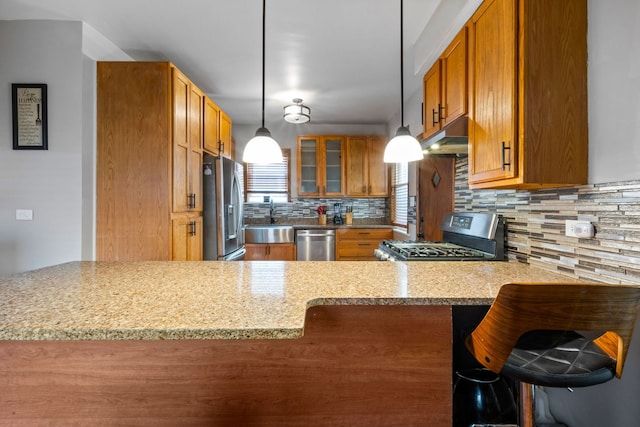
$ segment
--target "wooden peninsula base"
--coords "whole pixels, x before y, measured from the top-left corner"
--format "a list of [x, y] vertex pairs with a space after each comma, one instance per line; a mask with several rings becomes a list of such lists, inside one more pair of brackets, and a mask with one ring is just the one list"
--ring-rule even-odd
[[452, 365], [451, 306], [344, 306], [314, 306], [307, 311], [304, 337], [292, 340], [198, 340], [136, 341], [0, 341], [0, 425], [69, 425], [266, 426], [451, 426]]

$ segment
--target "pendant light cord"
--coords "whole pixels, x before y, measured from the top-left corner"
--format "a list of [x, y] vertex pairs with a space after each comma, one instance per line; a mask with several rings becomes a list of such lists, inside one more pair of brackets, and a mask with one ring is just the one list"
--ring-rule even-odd
[[262, 123], [261, 127], [264, 128], [265, 126], [265, 34], [266, 12], [266, 0], [263, 0], [263, 8], [262, 31]]
[[401, 127], [404, 127], [404, 102], [403, 95], [404, 91], [403, 76], [404, 78], [403, 71], [404, 70], [403, 63], [403, 0], [400, 0], [400, 71], [401, 77], [400, 81], [401, 91], [400, 90], [401, 98]]

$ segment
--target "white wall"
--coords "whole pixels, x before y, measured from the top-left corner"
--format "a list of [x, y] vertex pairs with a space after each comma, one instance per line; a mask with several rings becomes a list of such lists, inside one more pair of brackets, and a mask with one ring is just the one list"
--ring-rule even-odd
[[[82, 214], [82, 169], [83, 59], [81, 51], [82, 24], [76, 22], [31, 21], [0, 21], [0, 126], [0, 276], [81, 258]], [[11, 83], [46, 83], [48, 91], [48, 150], [12, 150]], [[15, 219], [16, 209], [33, 209], [33, 221], [19, 221]]]
[[82, 235], [81, 259], [86, 260], [95, 260], [95, 211], [96, 201], [95, 197], [96, 169], [96, 85], [96, 62], [84, 55], [83, 60], [83, 81], [82, 132]]
[[589, 101], [589, 179], [590, 183], [603, 183], [622, 180], [640, 180], [640, 4], [637, 0], [589, 0], [589, 28], [588, 38], [589, 72], [588, 79]]

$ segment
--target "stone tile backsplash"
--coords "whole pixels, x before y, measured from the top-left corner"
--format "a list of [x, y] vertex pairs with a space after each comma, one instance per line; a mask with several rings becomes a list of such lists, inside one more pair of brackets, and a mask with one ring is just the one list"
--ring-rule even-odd
[[[385, 224], [390, 223], [390, 209], [387, 198], [346, 198], [340, 199], [318, 198], [299, 198], [287, 203], [274, 203], [276, 223], [299, 223], [304, 224], [317, 222], [317, 206], [325, 205], [329, 221], [334, 215], [334, 203], [342, 203], [341, 211], [343, 218], [346, 206], [352, 206], [354, 223]], [[269, 223], [269, 203], [244, 203], [244, 220], [246, 224]]]
[[[640, 284], [640, 180], [537, 190], [470, 190], [467, 183], [468, 165], [466, 158], [459, 158], [456, 165], [455, 188], [455, 211], [496, 212], [504, 216], [507, 229], [507, 245], [509, 257], [542, 268], [586, 280], [608, 283], [627, 283]], [[346, 206], [353, 206], [354, 223], [369, 224], [388, 224], [390, 220], [389, 198], [334, 199], [309, 199], [299, 198], [287, 203], [275, 203], [276, 223], [292, 223], [311, 224], [317, 221], [316, 207], [326, 205], [328, 217], [333, 218], [333, 203], [342, 203], [342, 212]], [[565, 220], [582, 220], [591, 222], [595, 229], [595, 238], [585, 239], [565, 236]], [[269, 223], [269, 203], [244, 203], [244, 218], [246, 223]]]
[[[532, 265], [586, 280], [609, 283], [640, 284], [640, 180], [528, 191], [514, 190], [470, 190], [467, 183], [468, 165], [466, 158], [459, 158], [457, 162], [455, 182], [455, 211], [496, 212], [504, 216], [507, 228], [507, 242], [509, 257]], [[565, 220], [579, 220], [590, 221], [595, 227], [595, 238], [585, 239], [565, 236]]]

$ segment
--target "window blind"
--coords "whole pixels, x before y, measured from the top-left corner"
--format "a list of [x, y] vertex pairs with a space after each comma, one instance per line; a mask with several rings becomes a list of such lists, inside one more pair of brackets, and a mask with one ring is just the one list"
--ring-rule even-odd
[[265, 196], [272, 197], [274, 201], [283, 202], [289, 201], [290, 191], [290, 149], [282, 149], [283, 155], [282, 162], [278, 163], [263, 164], [249, 163], [245, 165], [245, 193], [247, 202], [263, 202]]
[[408, 217], [407, 213], [408, 207], [408, 162], [394, 164], [392, 178], [391, 216], [392, 224], [406, 227], [408, 222]]

